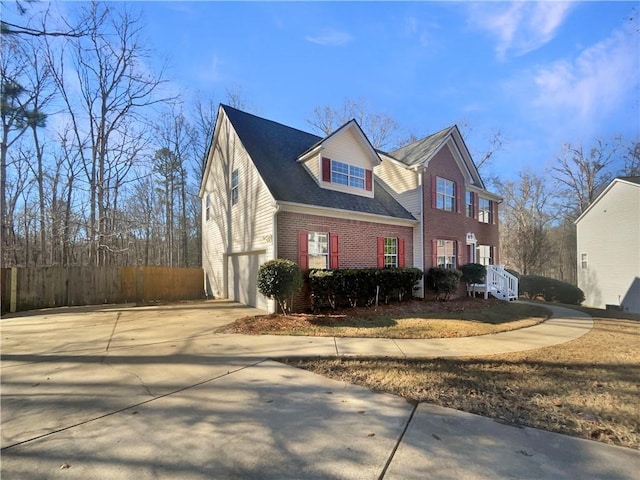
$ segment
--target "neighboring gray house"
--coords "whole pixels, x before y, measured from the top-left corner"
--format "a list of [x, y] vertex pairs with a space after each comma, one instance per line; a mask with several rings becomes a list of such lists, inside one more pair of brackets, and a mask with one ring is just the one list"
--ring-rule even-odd
[[640, 176], [615, 178], [582, 214], [576, 221], [577, 231], [578, 286], [585, 292], [585, 305], [601, 308], [611, 305], [619, 306], [625, 311], [640, 313]]

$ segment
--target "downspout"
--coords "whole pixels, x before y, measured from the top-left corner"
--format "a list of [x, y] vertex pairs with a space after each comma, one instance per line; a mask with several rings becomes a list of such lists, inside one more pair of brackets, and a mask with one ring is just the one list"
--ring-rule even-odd
[[[414, 265], [414, 266], [424, 271], [425, 263], [424, 236], [424, 222], [425, 212], [424, 199], [423, 178], [424, 166], [415, 167], [418, 180], [418, 185], [420, 208], [419, 212], [420, 216], [419, 221], [419, 245], [413, 249], [418, 248], [421, 250], [415, 250], [421, 252], [422, 265]], [[421, 298], [425, 298], [425, 294], [424, 274], [419, 284], [420, 286]]]
[[272, 238], [272, 256], [271, 260], [274, 260], [278, 258], [277, 227], [277, 215], [280, 209], [280, 206], [277, 201], [272, 204], [273, 209], [272, 229], [273, 227]]
[[[273, 206], [272, 229], [272, 256], [271, 260], [274, 260], [278, 258], [278, 251], [277, 220], [277, 216], [280, 209], [280, 205], [275, 200], [272, 205]], [[268, 313], [275, 313], [276, 309], [275, 302], [274, 300], [269, 300], [268, 307]]]

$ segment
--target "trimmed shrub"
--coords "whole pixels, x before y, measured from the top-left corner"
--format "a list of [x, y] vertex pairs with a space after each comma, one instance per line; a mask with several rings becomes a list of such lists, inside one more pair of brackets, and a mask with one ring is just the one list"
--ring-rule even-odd
[[436, 299], [446, 301], [450, 298], [451, 294], [456, 292], [458, 288], [462, 274], [461, 270], [453, 269], [448, 269], [436, 267], [432, 267], [427, 272], [425, 286], [436, 294]]
[[484, 265], [476, 263], [469, 263], [464, 265], [460, 268], [462, 275], [461, 279], [468, 285], [473, 284], [479, 284], [484, 283], [486, 276], [486, 268]]
[[285, 315], [291, 311], [292, 296], [301, 289], [303, 282], [302, 275], [299, 266], [295, 263], [289, 260], [281, 259], [277, 259], [266, 262], [260, 266], [258, 273], [257, 282], [258, 290], [265, 296], [271, 299], [275, 299]]
[[526, 293], [529, 298], [535, 298], [540, 295], [547, 301], [579, 305], [585, 300], [584, 292], [578, 287], [568, 283], [551, 278], [534, 275], [521, 275], [519, 279], [519, 292]]
[[395, 268], [391, 269], [359, 269], [309, 270], [308, 281], [312, 302], [312, 307], [315, 311], [328, 306], [335, 309], [339, 306], [357, 307], [359, 305], [372, 305], [377, 300], [387, 303], [394, 298], [402, 301], [412, 297], [415, 283], [422, 278], [422, 271], [416, 268]]

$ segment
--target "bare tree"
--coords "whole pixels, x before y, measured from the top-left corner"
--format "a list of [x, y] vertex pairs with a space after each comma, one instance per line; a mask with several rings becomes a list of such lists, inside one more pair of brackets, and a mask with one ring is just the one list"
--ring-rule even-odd
[[[472, 154], [474, 161], [476, 167], [483, 177], [487, 177], [488, 179], [487, 171], [491, 165], [494, 154], [499, 151], [503, 150], [506, 140], [502, 130], [498, 128], [494, 128], [487, 136], [486, 143], [483, 148], [478, 151], [473, 151]], [[465, 141], [470, 138], [473, 128], [467, 119], [463, 119], [458, 124], [459, 129]], [[495, 183], [499, 180], [491, 176], [491, 183]]]
[[[117, 187], [140, 151], [142, 131], [135, 131], [134, 124], [144, 129], [147, 125], [144, 114], [150, 106], [161, 101], [155, 94], [162, 82], [162, 74], [154, 75], [142, 67], [150, 55], [140, 42], [140, 17], [133, 15], [125, 8], [118, 10], [111, 6], [94, 3], [81, 9], [88, 35], [68, 40], [68, 51], [72, 61], [72, 74], [77, 77], [73, 85], [69, 84], [65, 70], [65, 58], [64, 49], [57, 55], [49, 48], [53, 76], [67, 109], [73, 129], [75, 143], [81, 158], [89, 192], [89, 220], [88, 231], [91, 244], [89, 262], [100, 266], [106, 263], [111, 251], [109, 214], [117, 197]], [[110, 198], [110, 190], [114, 190], [114, 196]]]
[[610, 182], [612, 175], [611, 169], [615, 154], [619, 146], [619, 139], [615, 139], [609, 143], [596, 139], [591, 147], [585, 148], [581, 145], [573, 146], [569, 144], [564, 145], [562, 154], [551, 169], [551, 175], [557, 181], [565, 199], [564, 208], [568, 215], [575, 219], [585, 210], [596, 197], [603, 186]]
[[623, 153], [624, 164], [624, 168], [622, 172], [622, 176], [640, 176], [640, 141], [632, 141], [626, 148], [624, 155]]
[[331, 106], [315, 106], [310, 118], [306, 120], [318, 133], [328, 135], [350, 120], [355, 119], [363, 130], [375, 148], [384, 149], [395, 145], [399, 128], [397, 122], [387, 114], [381, 113], [371, 113], [365, 101], [361, 99], [356, 100], [350, 99], [345, 99], [342, 105], [338, 108]]
[[552, 209], [552, 195], [542, 177], [530, 171], [520, 171], [515, 181], [503, 181], [498, 184], [498, 190], [503, 199], [501, 227], [500, 233], [503, 259], [514, 268], [524, 274], [542, 274], [547, 265], [552, 259], [550, 253], [551, 243], [549, 237], [549, 230], [553, 217], [551, 213]]

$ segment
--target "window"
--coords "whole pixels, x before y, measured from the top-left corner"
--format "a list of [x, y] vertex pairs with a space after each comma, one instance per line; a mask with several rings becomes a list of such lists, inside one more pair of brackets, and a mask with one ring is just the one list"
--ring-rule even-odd
[[398, 245], [397, 238], [393, 237], [388, 237], [384, 239], [384, 268], [394, 267], [398, 267]]
[[232, 172], [231, 173], [231, 205], [235, 205], [238, 201], [238, 170], [237, 168]]
[[455, 182], [439, 177], [436, 177], [436, 208], [448, 211], [456, 211], [456, 201]]
[[331, 161], [331, 182], [334, 183], [361, 189], [365, 189], [365, 169], [363, 168], [335, 161]]
[[467, 191], [466, 194], [466, 215], [469, 217], [474, 218], [475, 214], [474, 207], [474, 193], [472, 192]]
[[581, 268], [586, 269], [588, 265], [587, 257], [587, 253], [582, 253], [581, 256]]
[[206, 197], [206, 220], [209, 221], [210, 219], [210, 211], [211, 205], [210, 194], [207, 194]]
[[493, 251], [493, 247], [486, 245], [478, 245], [477, 250], [477, 262], [485, 266], [494, 264]]
[[452, 269], [456, 268], [456, 260], [457, 242], [452, 240], [437, 240], [436, 245], [436, 266], [440, 268], [447, 268]]
[[313, 232], [308, 232], [308, 268], [326, 269], [329, 268], [329, 237], [327, 233]]
[[493, 201], [480, 197], [478, 201], [478, 220], [483, 223], [493, 223]]

